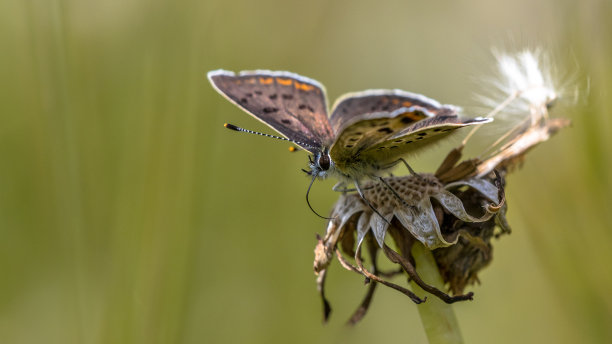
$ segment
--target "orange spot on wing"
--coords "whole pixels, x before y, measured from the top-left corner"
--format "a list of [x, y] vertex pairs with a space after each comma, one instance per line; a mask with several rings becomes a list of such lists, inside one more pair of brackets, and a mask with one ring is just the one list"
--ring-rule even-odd
[[392, 103], [395, 105], [399, 104], [399, 100], [397, 99], [392, 99]]
[[294, 84], [296, 88], [305, 91], [310, 91], [314, 89], [314, 86], [309, 85], [304, 83], [300, 83], [296, 81]]
[[425, 117], [417, 115], [415, 112], [409, 112], [405, 114], [406, 116], [415, 121], [417, 121], [422, 119]]
[[255, 84], [256, 82], [255, 78], [249, 78], [251, 79], [246, 79], [245, 82], [249, 84]]
[[276, 78], [277, 83], [281, 85], [288, 86], [292, 84], [293, 80], [291, 79]]
[[260, 77], [259, 79], [259, 83], [265, 85], [272, 84], [274, 80], [273, 78], [266, 78]]
[[403, 103], [402, 101], [402, 106], [406, 107], [410, 107], [412, 104], [412, 103], [408, 101], [404, 101]]

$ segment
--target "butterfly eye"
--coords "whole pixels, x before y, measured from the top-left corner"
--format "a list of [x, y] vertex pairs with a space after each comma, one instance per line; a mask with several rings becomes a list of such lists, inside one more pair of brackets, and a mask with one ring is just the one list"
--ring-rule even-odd
[[329, 155], [325, 154], [323, 154], [319, 157], [318, 161], [318, 164], [321, 169], [325, 171], [329, 169], [330, 165], [330, 159]]

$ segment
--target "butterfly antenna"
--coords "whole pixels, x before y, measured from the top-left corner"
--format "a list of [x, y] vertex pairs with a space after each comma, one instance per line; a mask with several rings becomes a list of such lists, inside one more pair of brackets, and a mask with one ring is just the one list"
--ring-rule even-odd
[[[294, 143], [300, 146], [314, 149], [316, 148], [311, 146], [305, 143], [293, 140], [278, 136], [263, 133], [250, 130], [239, 127], [232, 124], [226, 123], [224, 125], [225, 128], [236, 131], [241, 132], [249, 133], [276, 139], [287, 141]], [[290, 147], [290, 151], [296, 151], [295, 147], [293, 150]]]
[[319, 214], [314, 210], [309, 201], [309, 193], [314, 182], [316, 178], [316, 174], [313, 173], [313, 177], [309, 185], [306, 195], [306, 201], [309, 207], [314, 214], [321, 218], [329, 220], [334, 219], [332, 218], [325, 217]]

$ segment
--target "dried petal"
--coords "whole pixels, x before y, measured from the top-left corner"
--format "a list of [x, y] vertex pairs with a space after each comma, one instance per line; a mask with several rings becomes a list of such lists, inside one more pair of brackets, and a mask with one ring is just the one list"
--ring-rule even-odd
[[482, 178], [471, 178], [447, 184], [445, 187], [448, 190], [457, 187], [464, 186], [468, 186], [478, 191], [484, 196], [491, 202], [497, 204], [499, 201], [498, 197], [499, 191], [498, 187], [497, 187], [487, 180]]
[[357, 244], [358, 246], [362, 244], [362, 241], [367, 233], [369, 229], [370, 217], [371, 216], [369, 212], [363, 212], [360, 216], [357, 225]]
[[458, 197], [447, 191], [439, 193], [432, 196], [437, 199], [444, 208], [451, 213], [456, 217], [461, 220], [467, 222], [482, 222], [486, 221], [492, 217], [493, 213], [487, 212], [483, 217], [479, 218], [474, 217], [468, 214], [465, 209], [461, 200]]
[[375, 214], [370, 216], [370, 220], [369, 223], [375, 238], [381, 248], [383, 246], [384, 242], [385, 235], [390, 222], [393, 218], [393, 214], [389, 214], [385, 215], [385, 219], [381, 218], [379, 215]]
[[395, 209], [394, 214], [398, 219], [404, 228], [405, 228], [418, 240], [430, 249], [452, 245], [453, 243], [446, 241], [443, 237], [429, 198], [425, 198], [415, 207], [407, 207]]
[[340, 205], [339, 209], [334, 209], [331, 217], [339, 217], [340, 222], [339, 227], [343, 227], [346, 223], [352, 216], [358, 212], [366, 210], [367, 206], [357, 197], [343, 196], [341, 197], [347, 200], [344, 202], [339, 202], [336, 204]]

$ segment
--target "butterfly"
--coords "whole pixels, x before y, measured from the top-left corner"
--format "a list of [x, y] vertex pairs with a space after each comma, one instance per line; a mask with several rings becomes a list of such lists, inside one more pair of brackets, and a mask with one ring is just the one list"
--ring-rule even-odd
[[[215, 89], [229, 100], [285, 137], [276, 137], [290, 141], [311, 153], [309, 167], [305, 172], [312, 177], [309, 188], [316, 178], [337, 177], [343, 186], [348, 182], [354, 183], [356, 189], [363, 198], [360, 181], [366, 178], [379, 178], [384, 182], [381, 175], [399, 163], [403, 157], [448, 136], [455, 130], [462, 127], [490, 122], [491, 119], [481, 117], [469, 119], [459, 117], [457, 107], [442, 104], [425, 96], [400, 90], [371, 90], [347, 94], [339, 98], [329, 112], [324, 85], [314, 80], [291, 72], [262, 70], [243, 71], [238, 74], [224, 70], [216, 70], [208, 73], [208, 78]], [[276, 136], [249, 131], [227, 123], [226, 128], [272, 137]]]

